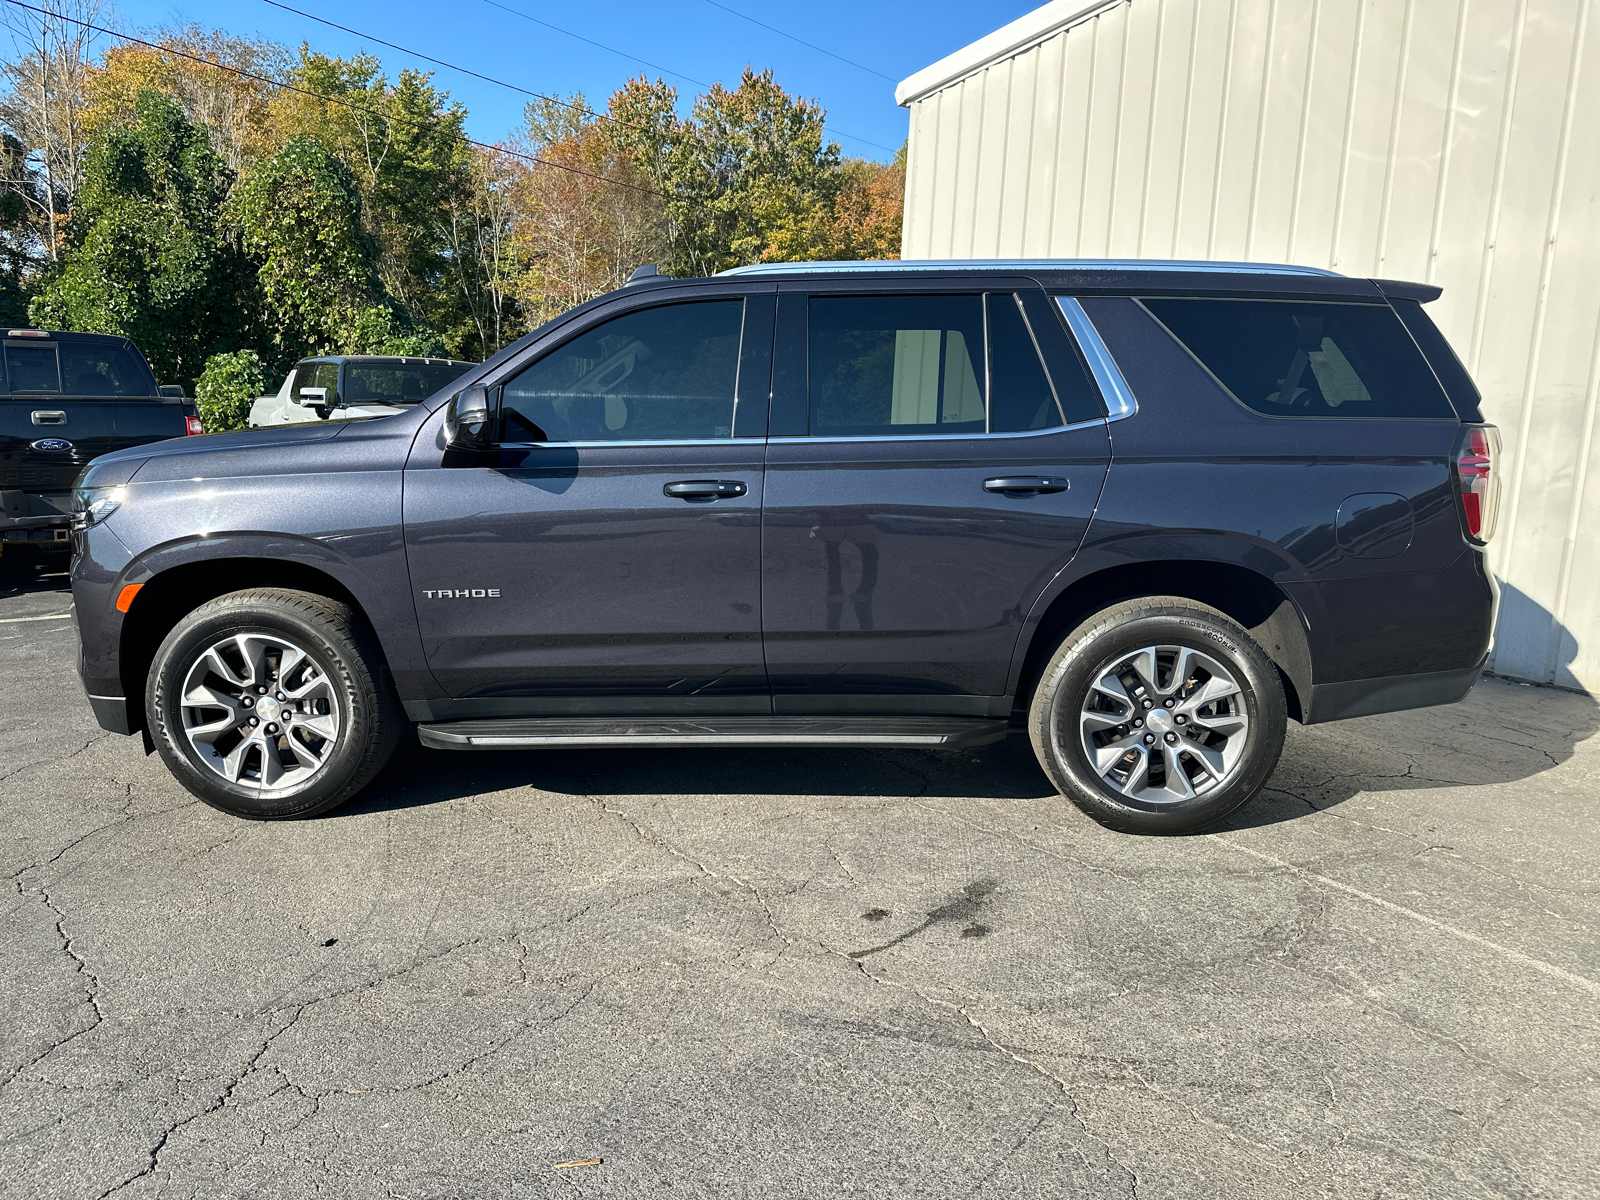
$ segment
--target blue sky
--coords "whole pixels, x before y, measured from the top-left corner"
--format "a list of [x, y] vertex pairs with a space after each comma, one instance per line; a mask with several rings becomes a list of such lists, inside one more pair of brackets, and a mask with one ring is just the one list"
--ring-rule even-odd
[[[630, 75], [645, 71], [677, 85], [686, 102], [709, 81], [735, 82], [744, 65], [774, 68], [777, 80], [791, 92], [818, 98], [827, 109], [829, 130], [847, 154], [886, 160], [906, 137], [907, 113], [892, 100], [897, 81], [1039, 5], [1040, 0], [918, 0], [806, 0], [805, 4], [772, 0], [611, 0], [603, 4], [522, 0], [283, 0], [292, 7], [534, 91], [566, 94], [578, 89], [597, 105]], [[239, 34], [261, 35], [295, 47], [304, 39], [323, 52], [347, 55], [363, 48], [380, 55], [391, 74], [406, 65], [429, 64], [255, 0], [120, 0], [116, 8], [127, 29], [191, 20]], [[493, 142], [519, 124], [525, 96], [443, 68], [435, 68], [435, 80], [470, 109], [469, 133]], [[738, 12], [859, 64], [850, 65], [740, 18]], [[531, 22], [508, 8], [624, 53], [619, 54]], [[645, 67], [641, 58], [668, 70]]]

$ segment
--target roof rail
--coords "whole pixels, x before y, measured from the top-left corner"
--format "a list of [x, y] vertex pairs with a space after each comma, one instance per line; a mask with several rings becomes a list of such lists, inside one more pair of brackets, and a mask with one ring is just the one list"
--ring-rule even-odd
[[722, 276], [752, 276], [782, 274], [861, 273], [907, 271], [994, 270], [1073, 271], [1137, 271], [1229, 273], [1338, 277], [1344, 277], [1338, 272], [1312, 267], [1283, 264], [1188, 260], [1128, 259], [949, 259], [945, 260], [880, 260], [779, 263], [761, 263], [731, 268], [718, 274]]

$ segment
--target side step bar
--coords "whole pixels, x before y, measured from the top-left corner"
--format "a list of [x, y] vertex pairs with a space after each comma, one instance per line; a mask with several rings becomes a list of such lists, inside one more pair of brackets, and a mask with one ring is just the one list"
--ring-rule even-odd
[[983, 745], [1003, 739], [1009, 726], [1006, 720], [940, 716], [863, 716], [829, 717], [771, 715], [729, 716], [691, 719], [604, 717], [551, 717], [459, 721], [419, 725], [418, 734], [423, 746], [456, 750], [621, 746], [910, 746], [950, 748]]

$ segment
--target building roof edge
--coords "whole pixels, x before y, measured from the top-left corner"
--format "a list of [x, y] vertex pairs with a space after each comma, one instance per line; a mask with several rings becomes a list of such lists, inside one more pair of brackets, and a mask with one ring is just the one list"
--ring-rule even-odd
[[1051, 0], [1046, 4], [908, 77], [896, 86], [896, 104], [907, 106], [999, 60], [1046, 39], [1063, 29], [1125, 2], [1121, 0]]

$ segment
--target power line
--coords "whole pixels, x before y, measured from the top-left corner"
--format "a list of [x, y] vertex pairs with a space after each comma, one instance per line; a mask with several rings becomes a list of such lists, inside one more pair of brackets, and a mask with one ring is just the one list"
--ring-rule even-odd
[[711, 86], [708, 82], [694, 78], [617, 49], [525, 13], [493, 0], [484, 0], [484, 3], [530, 22], [632, 61], [703, 87]]
[[747, 15], [715, 0], [704, 0], [709, 4], [742, 19], [846, 64], [893, 83], [898, 83], [899, 81], [874, 69], [849, 59]]
[[[704, 81], [670, 69], [535, 17], [494, 0], [482, 0], [485, 4], [543, 27], [629, 60], [706, 88], [713, 86]], [[851, 139], [875, 148], [893, 153], [894, 149], [833, 127], [825, 127], [824, 132]]]
[[[384, 113], [363, 105], [282, 82], [260, 74], [214, 62], [197, 55], [152, 42], [17, 0], [4, 0], [9, 4], [154, 50], [271, 86], [386, 120], [406, 124], [418, 129], [428, 128], [421, 122]], [[670, 199], [663, 193], [599, 175], [534, 155], [472, 139], [463, 133], [463, 140], [468, 144], [615, 186]]]
[[[548, 101], [597, 120], [607, 120], [649, 133], [644, 127], [583, 105], [574, 104], [559, 97], [533, 91], [520, 86], [440, 59], [315, 15], [282, 3], [278, 0], [262, 0], [267, 4], [326, 26], [375, 43], [428, 62], [534, 98]], [[563, 33], [568, 32], [536, 18], [525, 18]], [[526, 16], [497, 3], [493, 5], [520, 16]], [[824, 127], [825, 132], [835, 133], [848, 137], [854, 136]], [[687, 76], [678, 76], [695, 83], [702, 82]], [[604, 49], [611, 49], [593, 41], [589, 43]], [[641, 59], [635, 61], [655, 66]], [[495, 0], [485, 0], [492, 5]], [[567, 36], [579, 37], [576, 33]], [[876, 143], [866, 142], [876, 147]], [[621, 54], [620, 50], [611, 52]], [[655, 68], [665, 71], [664, 67]], [[866, 139], [855, 138], [862, 142]]]
[[607, 120], [639, 129], [644, 128], [590, 108], [564, 100], [559, 97], [533, 91], [520, 86], [446, 61], [331, 21], [274, 0], [262, 0], [267, 4], [310, 20], [454, 71], [515, 91], [533, 98], [548, 101], [588, 117]]

